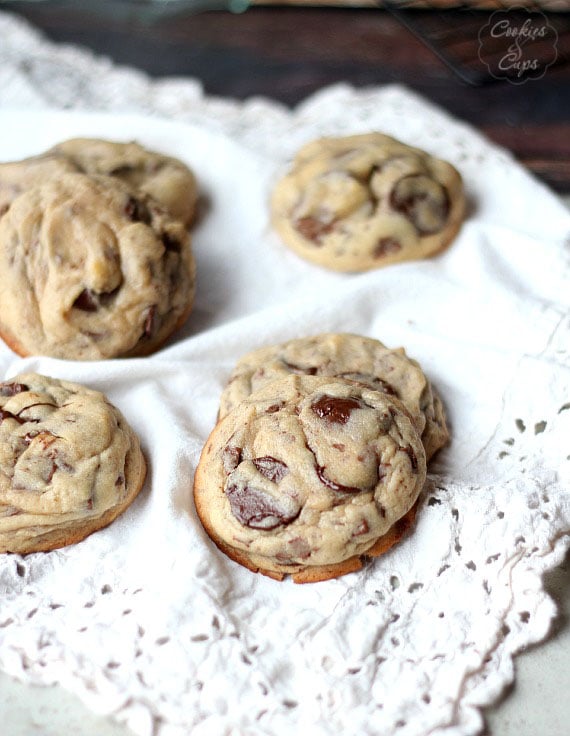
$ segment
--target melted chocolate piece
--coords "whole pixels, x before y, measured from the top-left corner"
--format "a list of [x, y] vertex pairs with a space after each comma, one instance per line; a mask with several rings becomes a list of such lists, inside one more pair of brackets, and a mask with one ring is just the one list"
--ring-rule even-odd
[[401, 243], [394, 238], [388, 237], [380, 238], [373, 252], [373, 259], [379, 259], [385, 257], [390, 254], [396, 253], [400, 251], [402, 247]]
[[334, 228], [334, 221], [329, 223], [325, 223], [315, 217], [308, 216], [297, 219], [294, 224], [296, 229], [305, 239], [309, 240], [318, 246], [323, 236], [331, 232]]
[[317, 464], [316, 467], [317, 476], [323, 485], [332, 490], [338, 492], [354, 494], [364, 492], [362, 488], [346, 486], [331, 480], [326, 476], [324, 472], [326, 468]]
[[450, 206], [449, 197], [446, 189], [435, 180], [423, 174], [404, 176], [396, 183], [390, 196], [391, 206], [397, 211], [402, 213], [414, 224], [420, 236], [434, 234], [443, 229], [448, 218]]
[[228, 444], [222, 451], [222, 462], [225, 472], [229, 475], [238, 466], [242, 459], [242, 449]]
[[325, 395], [311, 404], [311, 408], [318, 417], [332, 423], [346, 424], [351, 416], [352, 411], [363, 407], [363, 405], [359, 400], [351, 398], [341, 398]]
[[29, 387], [23, 384], [15, 382], [10, 383], [0, 383], [0, 396], [7, 397], [11, 397], [16, 395], [19, 393], [24, 392], [29, 390]]
[[255, 529], [266, 530], [271, 530], [279, 526], [287, 524], [294, 520], [300, 513], [300, 506], [291, 510], [278, 500], [261, 490], [246, 485], [230, 484], [225, 490], [233, 514], [238, 521], [245, 526]]
[[148, 225], [151, 221], [151, 215], [149, 210], [145, 203], [131, 196], [130, 195], [124, 209], [126, 215], [132, 222], [142, 222]]
[[269, 414], [278, 412], [284, 405], [284, 402], [281, 402], [270, 405], [264, 412]]
[[282, 480], [284, 476], [288, 474], [289, 470], [288, 466], [283, 462], [269, 456], [262, 457], [256, 458], [252, 461], [258, 471], [262, 475], [273, 483], [278, 483]]
[[52, 480], [54, 475], [58, 468], [55, 462], [53, 460], [52, 462], [52, 466], [46, 478], [45, 477], [45, 481], [48, 485]]

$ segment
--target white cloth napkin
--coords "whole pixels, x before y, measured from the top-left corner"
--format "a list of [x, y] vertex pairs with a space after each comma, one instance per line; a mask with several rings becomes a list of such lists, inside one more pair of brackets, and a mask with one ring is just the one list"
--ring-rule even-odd
[[[82, 363], [40, 358], [21, 359], [0, 345], [0, 378], [30, 369], [104, 390], [140, 435], [150, 470], [144, 490], [129, 510], [111, 526], [75, 546], [49, 554], [0, 557], [0, 667], [29, 682], [62, 683], [98, 711], [109, 713], [142, 736], [253, 734], [375, 734], [469, 736], [481, 728], [480, 706], [493, 702], [513, 677], [512, 654], [545, 636], [555, 608], [542, 589], [541, 575], [562, 561], [570, 533], [570, 304], [569, 215], [558, 199], [501, 151], [470, 129], [399, 86], [357, 91], [342, 85], [324, 90], [292, 112], [267, 101], [232, 102], [205, 98], [194, 81], [151, 81], [139, 73], [117, 68], [83, 51], [51, 45], [8, 14], [0, 14], [0, 93], [0, 161], [33, 154], [74, 134], [134, 140], [182, 158], [194, 168], [211, 207], [193, 236], [199, 276], [196, 306], [185, 327], [158, 354], [142, 359]], [[246, 351], [275, 342], [325, 331], [349, 331], [376, 337], [418, 359], [444, 399], [454, 439], [433, 464], [412, 536], [358, 573], [317, 585], [295, 586], [254, 575], [224, 557], [205, 536], [192, 506], [192, 479], [202, 446], [215, 421], [219, 395], [235, 361]], [[463, 173], [470, 202], [470, 214], [454, 245], [439, 257], [359, 275], [334, 274], [306, 263], [285, 248], [269, 227], [267, 200], [271, 185], [300, 144], [324, 133], [341, 133], [381, 130], [452, 161]], [[47, 111], [73, 97], [73, 107], [106, 109], [114, 114]]]

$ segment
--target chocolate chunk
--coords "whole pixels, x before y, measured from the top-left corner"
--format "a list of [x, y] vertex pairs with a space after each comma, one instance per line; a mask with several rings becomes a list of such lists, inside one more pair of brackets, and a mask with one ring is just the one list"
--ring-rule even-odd
[[58, 467], [54, 461], [52, 461], [52, 465], [46, 477], [45, 476], [45, 481], [48, 485], [52, 480], [54, 475], [58, 468]]
[[385, 257], [390, 254], [396, 253], [400, 251], [402, 247], [401, 243], [394, 238], [388, 237], [380, 238], [372, 254], [374, 259], [379, 259]]
[[297, 219], [294, 224], [297, 231], [305, 238], [318, 245], [323, 236], [331, 232], [334, 228], [334, 222], [325, 223], [313, 216], [308, 216]]
[[15, 382], [9, 383], [0, 383], [0, 396], [7, 397], [11, 397], [23, 392], [28, 391], [29, 387], [23, 384]]
[[404, 176], [395, 184], [390, 197], [391, 206], [397, 211], [402, 213], [411, 220], [420, 235], [428, 235], [436, 233], [443, 229], [448, 218], [450, 206], [447, 190], [435, 180], [423, 174]]
[[359, 400], [350, 398], [342, 398], [324, 395], [313, 403], [311, 407], [314, 413], [321, 418], [333, 423], [346, 424], [351, 416], [352, 411], [363, 407], [363, 405]]
[[273, 497], [261, 490], [250, 486], [246, 484], [230, 483], [225, 490], [233, 514], [238, 521], [245, 526], [255, 529], [270, 530], [293, 521], [300, 514], [300, 506], [288, 497], [281, 500]]
[[222, 463], [226, 474], [230, 474], [240, 464], [242, 457], [242, 449], [228, 444], [222, 451]]
[[322, 484], [333, 491], [345, 493], [359, 493], [364, 492], [362, 488], [346, 486], [331, 480], [325, 474], [326, 467], [316, 465], [316, 469], [317, 475]]
[[281, 402], [270, 405], [264, 412], [269, 414], [278, 412], [284, 406], [284, 402]]
[[132, 222], [142, 222], [148, 225], [151, 221], [151, 215], [149, 210], [145, 203], [135, 197], [129, 196], [124, 209], [126, 215]]
[[279, 483], [282, 479], [289, 471], [288, 466], [284, 463], [270, 456], [266, 456], [253, 459], [253, 463], [260, 474], [269, 480], [274, 483]]

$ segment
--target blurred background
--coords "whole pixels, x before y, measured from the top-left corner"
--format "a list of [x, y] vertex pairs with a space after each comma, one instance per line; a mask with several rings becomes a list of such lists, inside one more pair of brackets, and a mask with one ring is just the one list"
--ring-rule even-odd
[[523, 163], [559, 192], [570, 192], [570, 0], [517, 1], [477, 0], [461, 4], [456, 0], [383, 0], [319, 0], [278, 3], [273, 0], [119, 0], [0, 1], [0, 8], [29, 21], [53, 41], [80, 44], [123, 65], [133, 66], [153, 76], [180, 76], [200, 79], [207, 94], [241, 99], [259, 94], [293, 106], [323, 86], [339, 82], [362, 86], [401, 82], [475, 126], [493, 140], [509, 148]]

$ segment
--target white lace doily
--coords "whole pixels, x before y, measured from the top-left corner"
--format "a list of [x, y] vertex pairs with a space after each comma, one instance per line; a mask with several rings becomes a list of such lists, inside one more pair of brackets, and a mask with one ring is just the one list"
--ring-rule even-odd
[[[137, 137], [190, 160], [212, 200], [212, 210], [195, 237], [199, 284], [196, 310], [183, 334], [161, 353], [148, 359], [91, 364], [14, 357], [5, 347], [0, 353], [2, 376], [30, 368], [105, 390], [140, 434], [152, 470], [142, 496], [113, 526], [70, 548], [43, 555], [1, 556], [0, 667], [28, 682], [63, 684], [93, 708], [128, 724], [139, 736], [282, 735], [298, 732], [322, 735], [470, 736], [482, 729], [481, 706], [494, 702], [513, 677], [512, 655], [546, 635], [555, 608], [542, 589], [542, 573], [560, 563], [568, 546], [570, 526], [570, 403], [568, 214], [552, 194], [477, 133], [399, 86], [357, 91], [343, 84], [321, 91], [293, 111], [267, 100], [236, 102], [205, 97], [196, 80], [155, 80], [79, 49], [53, 45], [12, 15], [0, 13], [0, 105], [28, 111], [0, 114], [0, 159], [30, 153], [60, 136], [80, 133]], [[248, 573], [215, 550], [203, 533], [192, 508], [191, 482], [200, 449], [214, 421], [218, 396], [233, 363], [245, 349], [324, 329], [364, 332], [393, 345], [401, 343], [422, 362], [446, 401], [454, 440], [434, 463], [413, 534], [387, 555], [340, 580], [309, 586], [279, 583]], [[439, 258], [352, 277], [320, 272], [284, 250], [266, 227], [265, 196], [274, 174], [301, 143], [320, 134], [373, 129], [381, 129], [452, 160], [463, 172], [472, 206], [471, 216], [453, 247]], [[50, 114], [47, 108], [136, 113], [145, 117]]]

